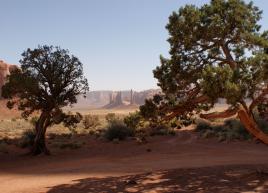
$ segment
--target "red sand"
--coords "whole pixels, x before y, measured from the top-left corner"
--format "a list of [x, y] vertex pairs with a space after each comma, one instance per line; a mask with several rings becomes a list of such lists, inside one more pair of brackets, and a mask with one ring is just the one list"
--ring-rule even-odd
[[[42, 193], [46, 192], [53, 193], [68, 192], [72, 193], [87, 192], [201, 192], [237, 192], [258, 190], [260, 192], [268, 192], [268, 176], [263, 170], [268, 164], [268, 150], [266, 145], [249, 142], [240, 142], [220, 143], [213, 140], [198, 140], [195, 135], [185, 130], [174, 137], [170, 136], [154, 137], [149, 139], [149, 143], [142, 145], [137, 144], [133, 139], [116, 144], [109, 142], [103, 142], [95, 139], [89, 138], [86, 145], [83, 148], [75, 150], [60, 150], [52, 149], [53, 156], [45, 156], [31, 157], [23, 155], [19, 155], [21, 152], [7, 154], [0, 154], [0, 193]], [[254, 183], [250, 187], [249, 183]]]

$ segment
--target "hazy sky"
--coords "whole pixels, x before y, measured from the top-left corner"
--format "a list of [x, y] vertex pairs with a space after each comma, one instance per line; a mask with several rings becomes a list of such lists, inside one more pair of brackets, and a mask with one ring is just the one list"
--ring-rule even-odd
[[[156, 88], [156, 81], [153, 77], [152, 71], [159, 63], [159, 55], [168, 56], [168, 44], [166, 40], [168, 36], [165, 26], [172, 11], [180, 9], [179, 7], [189, 3], [199, 5], [210, 1], [206, 0], [0, 0], [0, 58], [10, 63], [18, 64], [22, 52], [27, 48], [34, 48], [38, 45], [46, 44], [49, 45], [56, 45], [69, 50], [73, 54], [79, 58], [84, 65], [85, 74], [89, 81], [90, 85], [90, 90], [105, 90], [109, 89], [118, 90], [130, 89], [141, 90], [151, 88]], [[268, 0], [255, 0], [254, 3], [260, 7], [264, 11], [262, 23], [267, 30], [268, 28]]]

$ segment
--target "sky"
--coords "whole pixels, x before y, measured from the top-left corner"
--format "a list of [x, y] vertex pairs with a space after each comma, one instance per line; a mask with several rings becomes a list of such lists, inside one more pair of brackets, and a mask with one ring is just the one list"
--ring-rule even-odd
[[[59, 46], [70, 51], [70, 53], [78, 57], [84, 66], [84, 73], [89, 82], [90, 90], [126, 90], [133, 89], [138, 91], [153, 88], [157, 88], [157, 82], [153, 77], [152, 70], [160, 64], [159, 59], [160, 54], [168, 57], [169, 44], [166, 41], [168, 34], [165, 28], [170, 14], [186, 4], [194, 4], [199, 6], [210, 1], [206, 0], [0, 0], [0, 59], [12, 64], [18, 64], [21, 57], [21, 53], [28, 48], [35, 48], [39, 45], [50, 45]], [[268, 0], [255, 0], [254, 3], [264, 11], [261, 23], [264, 28], [268, 29]]]

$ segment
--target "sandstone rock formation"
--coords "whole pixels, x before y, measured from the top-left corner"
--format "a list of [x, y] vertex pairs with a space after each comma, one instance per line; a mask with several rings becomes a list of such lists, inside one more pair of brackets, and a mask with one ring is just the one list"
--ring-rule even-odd
[[119, 106], [123, 105], [122, 94], [120, 90], [119, 92], [115, 92], [117, 93], [113, 92], [111, 93], [109, 99], [110, 97], [110, 100], [109, 104], [105, 105], [104, 108], [109, 108], [107, 109], [112, 108], [121, 107]]
[[18, 66], [10, 64], [5, 63], [3, 60], [0, 60], [0, 98], [1, 100], [2, 92], [2, 87], [5, 83], [6, 82], [6, 78], [10, 73], [11, 72], [16, 69], [18, 68]]
[[[151, 90], [137, 91], [132, 90], [115, 91], [109, 90], [95, 91], [91, 91], [86, 94], [86, 98], [85, 99], [82, 95], [78, 97], [78, 103], [74, 105], [73, 104], [74, 108], [84, 109], [85, 108], [95, 109], [96, 108], [114, 108], [131, 105], [134, 106], [138, 106], [144, 104], [145, 99], [148, 98], [152, 98], [154, 94], [161, 92], [160, 89], [149, 89]], [[120, 95], [119, 95], [116, 100], [116, 96], [120, 91]], [[113, 103], [117, 105], [108, 105]]]

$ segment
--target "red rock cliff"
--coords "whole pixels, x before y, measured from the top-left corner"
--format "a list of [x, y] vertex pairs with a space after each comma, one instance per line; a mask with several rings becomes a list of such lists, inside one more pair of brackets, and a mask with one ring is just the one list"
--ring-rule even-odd
[[10, 64], [5, 63], [3, 60], [0, 60], [0, 97], [1, 99], [2, 90], [2, 86], [5, 84], [7, 75], [9, 75], [11, 71], [18, 68], [18, 66]]

